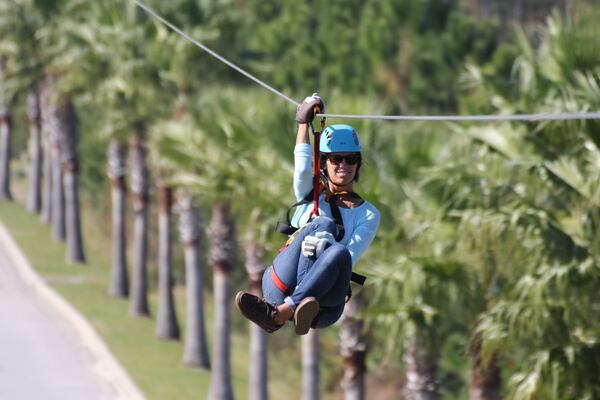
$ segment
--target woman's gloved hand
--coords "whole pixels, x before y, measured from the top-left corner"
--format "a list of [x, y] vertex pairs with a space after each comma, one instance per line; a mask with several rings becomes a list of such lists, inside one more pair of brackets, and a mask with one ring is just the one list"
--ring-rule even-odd
[[302, 254], [308, 258], [317, 258], [323, 253], [326, 248], [335, 243], [335, 237], [330, 233], [325, 231], [323, 232], [318, 232], [313, 235], [306, 236], [301, 244]]
[[315, 114], [315, 107], [319, 107], [320, 110], [319, 113], [325, 113], [325, 105], [323, 101], [319, 95], [315, 92], [310, 96], [305, 98], [305, 99], [302, 103], [298, 105], [296, 116], [296, 121], [300, 124], [309, 123], [313, 121]]

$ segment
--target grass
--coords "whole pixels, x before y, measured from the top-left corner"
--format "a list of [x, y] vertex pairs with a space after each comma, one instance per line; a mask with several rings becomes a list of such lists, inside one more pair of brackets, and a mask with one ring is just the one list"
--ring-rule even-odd
[[[70, 265], [64, 262], [66, 252], [64, 243], [53, 241], [50, 227], [41, 223], [38, 216], [27, 213], [23, 205], [24, 181], [13, 182], [13, 190], [17, 187], [17, 203], [0, 203], [0, 219], [10, 232], [34, 268], [42, 278], [85, 316], [148, 399], [197, 399], [206, 398], [210, 383], [210, 372], [199, 369], [187, 368], [183, 366], [183, 341], [159, 341], [154, 337], [155, 323], [154, 318], [133, 318], [129, 316], [127, 300], [114, 299], [107, 294], [111, 259], [110, 225], [106, 217], [106, 210], [88, 203], [83, 204], [82, 224], [87, 261], [85, 265]], [[271, 398], [299, 398], [301, 389], [300, 340], [294, 335], [291, 327], [286, 327], [275, 335], [270, 336], [269, 389]], [[232, 308], [232, 337], [231, 360], [235, 398], [247, 399], [249, 352], [248, 323]], [[338, 383], [341, 373], [341, 361], [337, 355], [337, 328], [322, 331], [322, 387], [326, 398], [340, 398]], [[185, 332], [185, 289], [179, 285], [175, 290], [176, 307], [182, 333]], [[207, 294], [205, 307], [210, 350], [212, 339], [213, 306], [211, 297]], [[157, 293], [151, 289], [150, 296], [151, 311], [156, 311]], [[154, 265], [149, 265], [151, 279], [155, 279], [156, 273]]]

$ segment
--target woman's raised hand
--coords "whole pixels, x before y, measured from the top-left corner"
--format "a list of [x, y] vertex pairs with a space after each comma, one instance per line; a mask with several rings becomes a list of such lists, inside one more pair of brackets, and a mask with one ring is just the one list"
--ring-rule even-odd
[[[305, 99], [302, 103], [298, 105], [296, 116], [296, 120], [299, 124], [303, 124], [312, 122], [316, 113], [325, 113], [325, 106], [324, 102], [320, 96], [315, 92], [310, 96], [305, 98]], [[318, 112], [316, 110], [318, 106]]]

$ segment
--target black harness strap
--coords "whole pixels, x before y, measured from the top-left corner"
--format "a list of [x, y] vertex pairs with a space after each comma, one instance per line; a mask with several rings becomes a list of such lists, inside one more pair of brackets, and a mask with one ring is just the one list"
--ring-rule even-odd
[[343, 219], [341, 213], [337, 204], [338, 195], [334, 195], [329, 198], [329, 203], [333, 217], [338, 229], [338, 233], [335, 239], [339, 242], [343, 238], [345, 233], [345, 229], [343, 225]]
[[275, 230], [280, 233], [288, 235], [293, 234], [299, 229], [291, 225], [291, 218], [290, 216], [291, 210], [301, 205], [310, 203], [314, 193], [311, 189], [311, 192], [307, 194], [305, 198], [295, 203], [289, 207], [286, 213], [286, 222], [278, 221]]

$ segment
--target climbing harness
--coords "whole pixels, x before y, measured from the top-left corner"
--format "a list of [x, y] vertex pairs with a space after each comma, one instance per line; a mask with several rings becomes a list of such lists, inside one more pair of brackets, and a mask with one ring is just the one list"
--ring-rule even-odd
[[[294, 227], [291, 222], [291, 211], [297, 207], [302, 205], [309, 204], [314, 197], [314, 192], [312, 189], [305, 198], [290, 206], [286, 213], [286, 222], [277, 222], [275, 230], [280, 233], [290, 236], [289, 240], [286, 243], [285, 247], [291, 243], [301, 228]], [[353, 192], [342, 192], [340, 193], [330, 194], [325, 197], [330, 206], [332, 215], [337, 227], [338, 232], [334, 239], [339, 242], [344, 237], [345, 231], [343, 224], [343, 221], [339, 207], [336, 203], [338, 196], [345, 194], [354, 195], [360, 197], [359, 195]]]

